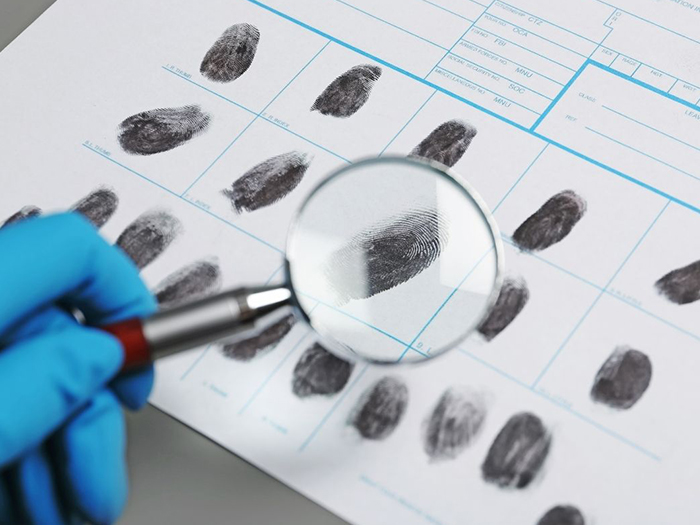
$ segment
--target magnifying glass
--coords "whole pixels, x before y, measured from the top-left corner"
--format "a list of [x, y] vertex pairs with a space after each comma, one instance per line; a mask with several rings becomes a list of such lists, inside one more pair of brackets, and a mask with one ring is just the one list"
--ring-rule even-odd
[[501, 286], [504, 257], [498, 228], [483, 200], [472, 188], [441, 164], [417, 158], [385, 157], [361, 161], [332, 173], [311, 192], [293, 219], [287, 238], [284, 285], [239, 288], [142, 319], [133, 319], [103, 328], [120, 339], [125, 351], [124, 370], [139, 367], [158, 358], [250, 331], [259, 320], [284, 307], [292, 307], [296, 315], [314, 330], [324, 348], [342, 358], [381, 364], [412, 363], [432, 359], [461, 343], [486, 317], [495, 303]]

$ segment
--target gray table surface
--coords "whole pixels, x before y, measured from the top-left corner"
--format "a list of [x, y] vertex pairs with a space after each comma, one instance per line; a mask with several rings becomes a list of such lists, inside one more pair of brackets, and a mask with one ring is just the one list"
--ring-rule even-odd
[[[220, 447], [150, 405], [139, 413], [127, 415], [129, 441], [128, 456], [132, 492], [126, 512], [119, 523], [126, 525], [183, 525], [198, 524], [295, 525], [342, 525], [346, 523], [233, 454]], [[8, 44], [52, 4], [54, 0], [0, 0], [0, 50]]]

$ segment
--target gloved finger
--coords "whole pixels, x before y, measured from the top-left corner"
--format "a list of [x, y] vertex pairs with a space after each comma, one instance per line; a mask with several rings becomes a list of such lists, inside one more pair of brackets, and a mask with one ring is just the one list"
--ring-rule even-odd
[[131, 410], [137, 410], [143, 407], [146, 403], [153, 386], [154, 380], [154, 370], [152, 364], [139, 370], [122, 373], [109, 384], [111, 388], [125, 407]]
[[51, 464], [43, 448], [39, 447], [31, 450], [22, 457], [8, 469], [6, 476], [13, 495], [16, 523], [23, 523], [47, 525], [66, 525], [59, 502], [59, 496], [56, 491]]
[[109, 524], [115, 522], [122, 513], [127, 499], [128, 487], [125, 458], [126, 444], [125, 422], [118, 402], [110, 391], [102, 390], [58, 432], [53, 443], [59, 450], [57, 455], [59, 459], [58, 468], [59, 483], [63, 483], [71, 505], [88, 522], [96, 524]]
[[18, 222], [0, 230], [0, 245], [5, 255], [0, 266], [0, 289], [5, 300], [0, 300], [0, 333], [48, 304], [61, 300], [70, 306], [81, 309], [89, 324], [96, 325], [112, 322], [131, 316], [144, 316], [156, 311], [155, 300], [142, 282], [135, 266], [124, 253], [108, 244], [100, 236], [92, 225], [78, 213], [69, 213]]
[[77, 322], [74, 317], [64, 310], [54, 305], [48, 305], [35, 313], [35, 314], [19, 323], [17, 323], [6, 332], [0, 336], [0, 348], [3, 348], [22, 340], [47, 332], [59, 331], [66, 328], [77, 326]]
[[[64, 310], [54, 305], [50, 305], [25, 321], [17, 325], [0, 339], [0, 349], [16, 342], [45, 332], [58, 331], [63, 329], [77, 326], [76, 319]], [[153, 366], [147, 366], [137, 371], [122, 373], [109, 384], [113, 390], [123, 404], [131, 410], [136, 410], [142, 407], [146, 402], [153, 385], [154, 375]]]
[[110, 335], [95, 329], [75, 326], [61, 331], [44, 334], [19, 342], [0, 353], [0, 384], [12, 396], [0, 396], [0, 467], [14, 460], [24, 451], [36, 446], [58, 427], [62, 421], [81, 406], [116, 374], [123, 362], [123, 351], [118, 341]]

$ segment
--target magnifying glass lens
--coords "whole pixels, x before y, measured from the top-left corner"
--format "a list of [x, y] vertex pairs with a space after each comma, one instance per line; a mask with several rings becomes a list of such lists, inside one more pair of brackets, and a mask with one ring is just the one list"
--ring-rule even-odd
[[480, 198], [436, 165], [409, 159], [392, 158], [361, 162], [340, 171], [320, 185], [304, 204], [290, 233], [287, 249], [289, 279], [299, 305], [330, 351], [380, 363], [412, 362], [424, 360], [450, 349], [466, 337], [483, 319], [495, 301], [500, 285], [502, 251], [496, 228]]

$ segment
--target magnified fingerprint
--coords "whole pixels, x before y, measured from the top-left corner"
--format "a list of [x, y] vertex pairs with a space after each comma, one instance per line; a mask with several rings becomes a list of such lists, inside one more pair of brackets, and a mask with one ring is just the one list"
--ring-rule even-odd
[[575, 507], [567, 505], [560, 505], [552, 508], [538, 521], [537, 525], [585, 525], [585, 521], [583, 516], [579, 510]]
[[412, 279], [432, 265], [439, 257], [448, 239], [445, 221], [435, 209], [423, 209], [419, 208], [387, 220], [358, 234], [331, 256], [325, 268], [325, 275], [331, 288], [336, 292], [336, 302], [342, 305], [352, 299], [365, 299], [398, 286]]
[[240, 361], [249, 361], [259, 355], [273, 350], [291, 330], [296, 323], [296, 319], [294, 315], [290, 314], [260, 332], [254, 336], [227, 344], [223, 345], [222, 352], [224, 356]]
[[273, 157], [255, 166], [234, 182], [231, 189], [223, 190], [223, 194], [230, 199], [233, 209], [238, 213], [245, 211], [253, 211], [271, 205], [284, 198], [299, 185], [312, 161], [312, 156], [304, 153], [294, 151]]
[[591, 397], [595, 401], [617, 409], [629, 409], [640, 399], [647, 389], [650, 383], [652, 375], [652, 365], [648, 356], [641, 352], [626, 346], [622, 346], [617, 348], [605, 362], [596, 375], [591, 392]]
[[470, 145], [473, 139], [477, 134], [477, 129], [469, 123], [459, 120], [450, 120], [440, 125], [436, 128], [417, 146], [412, 151], [410, 156], [423, 158], [439, 162], [449, 167], [453, 167], [462, 157]]
[[347, 118], [355, 114], [368, 100], [375, 82], [381, 77], [382, 71], [380, 67], [372, 65], [359, 65], [350, 69], [338, 77], [321, 93], [312, 106], [311, 111], [318, 111], [322, 114], [340, 118]]
[[217, 82], [231, 82], [239, 78], [249, 69], [255, 56], [260, 37], [260, 32], [255, 26], [245, 23], [230, 26], [212, 46], [206, 54], [201, 64], [200, 69], [201, 74], [210, 80]]
[[530, 413], [519, 413], [511, 417], [499, 433], [489, 449], [487, 456], [481, 467], [483, 480], [503, 488], [509, 487], [518, 489], [527, 487], [541, 469], [549, 452], [551, 441], [551, 437], [539, 417]]
[[123, 150], [130, 154], [143, 155], [151, 155], [171, 150], [184, 144], [207, 129], [211, 120], [211, 116], [203, 112], [198, 105], [189, 105], [181, 107], [156, 109], [139, 113], [124, 120], [119, 127], [119, 142]]
[[96, 228], [101, 228], [113, 215], [116, 211], [119, 203], [119, 199], [115, 192], [108, 188], [102, 187], [92, 192], [74, 205], [73, 210], [78, 212], [85, 216]]
[[29, 205], [23, 207], [18, 211], [5, 220], [3, 227], [22, 220], [41, 215], [42, 210], [35, 206]]
[[408, 404], [408, 388], [402, 380], [394, 377], [384, 377], [363, 394], [351, 418], [351, 424], [360, 434], [363, 438], [373, 440], [383, 440], [393, 433], [400, 422]]
[[520, 225], [513, 235], [513, 240], [522, 250], [535, 251], [541, 251], [561, 241], [571, 232], [573, 228], [584, 215], [586, 211], [586, 201], [572, 190], [565, 190], [553, 196], [536, 212]]
[[182, 231], [182, 226], [179, 220], [167, 212], [157, 210], [144, 213], [126, 228], [118, 238], [116, 244], [121, 247], [141, 270], [159, 256], [179, 235]]
[[514, 278], [506, 277], [504, 281], [496, 302], [488, 316], [477, 328], [478, 332], [488, 341], [492, 340], [511, 324], [524, 308], [528, 301], [530, 295], [526, 282], [522, 277]]
[[670, 301], [679, 305], [690, 304], [700, 299], [700, 261], [696, 261], [684, 267], [671, 271], [656, 282], [655, 287], [658, 293], [665, 297]]
[[481, 429], [486, 415], [486, 407], [480, 395], [472, 391], [453, 387], [444, 392], [425, 424], [424, 431], [424, 449], [430, 458], [435, 460], [444, 459], [454, 459], [475, 440]]
[[222, 282], [221, 271], [217, 260], [202, 260], [189, 265], [179, 270], [167, 277], [155, 288], [154, 293], [161, 309], [166, 309], [210, 295], [220, 290]]
[[295, 395], [301, 398], [305, 398], [314, 395], [332, 395], [341, 391], [347, 383], [352, 372], [353, 364], [337, 357], [329, 352], [318, 343], [306, 350], [296, 365], [293, 372], [292, 389]]

